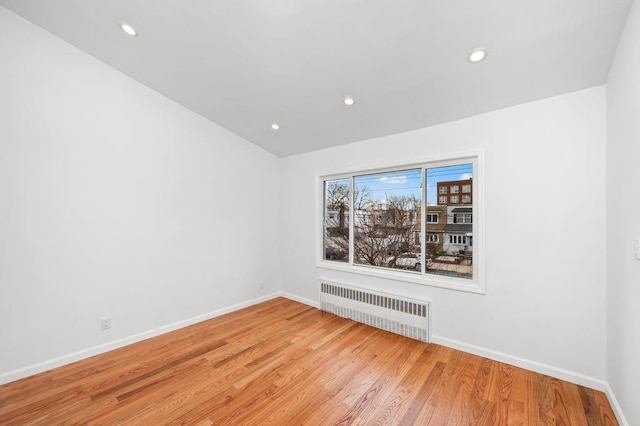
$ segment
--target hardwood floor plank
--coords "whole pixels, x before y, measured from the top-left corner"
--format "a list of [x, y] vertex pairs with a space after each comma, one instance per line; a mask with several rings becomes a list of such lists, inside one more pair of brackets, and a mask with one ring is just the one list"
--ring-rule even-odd
[[[405, 343], [405, 348], [399, 351], [394, 353], [395, 359], [401, 359], [405, 361], [401, 363], [393, 362], [387, 363], [382, 369], [380, 376], [376, 382], [368, 389], [363, 393], [368, 394], [372, 389], [376, 389], [376, 397], [357, 409], [359, 413], [353, 420], [353, 424], [366, 424], [368, 419], [384, 418], [389, 408], [389, 401], [393, 401], [397, 391], [397, 378], [405, 376], [416, 361], [422, 354], [424, 350], [423, 345], [418, 342], [407, 339]], [[348, 409], [351, 407], [344, 407]]]
[[173, 360], [168, 360], [160, 366], [135, 377], [103, 390], [91, 396], [91, 400], [94, 401], [117, 392], [120, 390], [145, 379], [157, 375], [162, 372], [197, 357], [199, 357], [218, 348], [227, 344], [225, 341], [221, 341], [214, 344], [199, 348], [196, 349]]
[[532, 420], [530, 424], [551, 425], [555, 425], [556, 424], [552, 391], [550, 387], [550, 377], [544, 375], [540, 375], [533, 372], [529, 372], [531, 387], [529, 391], [529, 398], [531, 406], [536, 408], [531, 410]]
[[433, 385], [435, 389], [430, 396], [424, 403], [424, 408], [418, 420], [432, 424], [446, 424], [451, 412], [449, 404], [454, 400], [458, 391], [457, 385], [462, 379], [467, 361], [471, 355], [466, 353], [445, 348], [448, 353], [441, 359], [447, 363], [438, 382]]
[[534, 425], [557, 424], [616, 425], [616, 419], [604, 393], [442, 346], [427, 344], [353, 322], [283, 298], [277, 298], [269, 301], [15, 382], [0, 386], [0, 425], [147, 425], [180, 424], [201, 425], [363, 425], [408, 424], [423, 425]]
[[471, 401], [474, 384], [482, 358], [470, 355], [466, 362], [464, 369], [459, 381], [456, 383], [457, 391], [454, 399], [450, 404], [451, 408], [445, 424], [457, 424], [455, 425], [465, 424], [468, 412], [471, 410], [472, 405]]
[[[502, 373], [498, 377], [501, 383], [495, 382], [495, 394], [500, 395], [501, 401], [496, 401], [497, 406], [496, 410], [498, 425], [523, 425], [527, 424], [529, 406], [528, 402], [527, 393], [528, 372], [520, 368], [504, 364], [500, 364], [500, 369]], [[501, 388], [508, 381], [510, 388], [510, 392]], [[509, 374], [509, 379], [505, 378], [505, 374]]]
[[594, 390], [591, 390], [599, 410], [600, 417], [600, 421], [594, 421], [594, 424], [601, 425], [618, 425], [617, 419], [614, 414], [609, 403], [607, 396], [602, 392]]
[[414, 403], [410, 405], [401, 422], [408, 424], [428, 424], [431, 416], [426, 416], [419, 421], [417, 421], [420, 415], [420, 413], [424, 411], [428, 404], [424, 405], [422, 401], [428, 401], [429, 399], [437, 389], [436, 385], [439, 381], [446, 366], [445, 363], [438, 361], [418, 390], [414, 397]]
[[549, 385], [552, 397], [555, 422], [557, 424], [568, 425], [573, 424], [571, 420], [571, 416], [569, 413], [567, 396], [562, 389], [562, 383], [559, 379], [551, 378], [549, 380]]
[[[335, 380], [324, 385], [327, 392], [323, 394], [324, 398], [307, 400], [304, 409], [297, 412], [295, 416], [290, 418], [290, 422], [299, 422], [306, 418], [312, 424], [324, 421], [335, 424], [350, 424], [379, 394], [384, 375], [390, 362], [397, 359], [398, 353], [404, 352], [406, 345], [402, 344], [398, 345], [394, 335], [380, 329], [376, 334], [372, 334], [373, 339], [368, 339], [361, 353], [353, 353], [349, 360], [350, 366], [354, 373], [348, 376], [339, 371], [337, 376], [340, 380]], [[318, 412], [314, 407], [322, 406], [331, 400], [336, 400], [342, 403], [329, 413], [325, 414]], [[395, 344], [385, 344], [392, 343], [390, 339], [394, 340]]]
[[[588, 407], [585, 407], [581, 398], [579, 388], [581, 387], [564, 381], [558, 381], [559, 386], [561, 387], [558, 392], [561, 394], [565, 402], [566, 413], [568, 418], [569, 424], [594, 424], [588, 422], [587, 414], [590, 416], [595, 414], [595, 418], [599, 418], [599, 413], [593, 411], [595, 403], [589, 407], [591, 412], [587, 413]], [[569, 407], [579, 406], [583, 404], [583, 410], [571, 410]]]
[[483, 358], [480, 364], [473, 387], [471, 401], [471, 410], [467, 411], [467, 417], [472, 424], [496, 424], [495, 413], [496, 404], [488, 400], [491, 390], [491, 385], [493, 378], [494, 370], [497, 363], [491, 360]]
[[[275, 395], [280, 390], [287, 390], [291, 392], [297, 392], [297, 385], [302, 388], [306, 373], [314, 367], [318, 370], [324, 364], [334, 360], [328, 355], [343, 346], [347, 347], [353, 344], [360, 337], [352, 331], [365, 327], [359, 324], [343, 321], [344, 326], [340, 332], [332, 334], [333, 339], [324, 341], [326, 345], [317, 347], [317, 352], [310, 353], [307, 357], [295, 352], [293, 357], [299, 361], [286, 363], [284, 359], [270, 371], [266, 371], [262, 382], [269, 385], [268, 391], [269, 395]], [[242, 389], [232, 386], [200, 406], [178, 418], [177, 421], [186, 421], [191, 418], [208, 418], [215, 422], [217, 416], [236, 411], [234, 419], [238, 420], [242, 413], [239, 413], [243, 401], [233, 397], [242, 393]], [[266, 389], [259, 386], [252, 388], [251, 396], [261, 399]], [[307, 353], [306, 349], [302, 349], [302, 353]]]
[[[302, 365], [303, 371], [298, 370], [299, 366], [291, 365], [282, 365], [275, 371], [269, 371], [260, 381], [269, 381], [272, 377], [276, 379], [268, 393], [271, 401], [284, 400], [290, 405], [295, 413], [296, 407], [304, 406], [309, 395], [313, 395], [319, 388], [330, 386], [332, 381], [341, 379], [345, 376], [349, 377], [349, 369], [352, 363], [349, 358], [349, 352], [354, 348], [361, 346], [371, 339], [371, 334], [364, 332], [367, 327], [359, 324], [350, 328], [351, 332], [338, 335], [332, 345], [319, 347], [318, 353], [312, 354], [307, 363]], [[233, 409], [231, 416], [235, 422], [242, 423], [242, 419], [250, 412], [246, 407], [248, 403], [254, 404], [267, 414], [269, 399], [260, 396], [256, 399], [248, 401], [247, 398], [232, 401], [229, 408]], [[216, 420], [216, 414], [210, 413], [207, 417]], [[287, 377], [286, 381], [278, 380], [277, 376]], [[295, 370], [296, 375], [290, 375], [291, 370]], [[284, 421], [288, 417], [282, 416]]]
[[594, 390], [589, 389], [578, 385], [576, 389], [581, 403], [584, 409], [584, 419], [586, 420], [586, 424], [591, 425], [598, 424], [602, 421], [599, 404], [596, 400]]
[[422, 401], [415, 401], [415, 396], [422, 386], [422, 384], [428, 377], [439, 361], [439, 354], [447, 351], [438, 345], [426, 345], [423, 349], [414, 363], [410, 365], [405, 374], [396, 379], [397, 383], [393, 391], [388, 397], [387, 401], [382, 405], [381, 409], [373, 414], [372, 419], [375, 424], [392, 424], [400, 421], [410, 411], [411, 405]]

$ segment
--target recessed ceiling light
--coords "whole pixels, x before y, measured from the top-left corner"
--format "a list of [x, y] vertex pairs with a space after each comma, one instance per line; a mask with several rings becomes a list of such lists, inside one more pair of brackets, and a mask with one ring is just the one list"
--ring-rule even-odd
[[355, 102], [353, 98], [349, 97], [345, 97], [343, 100], [343, 103], [347, 106], [352, 106]]
[[475, 49], [469, 54], [468, 59], [470, 62], [475, 63], [479, 62], [485, 59], [487, 55], [487, 54], [486, 50], [482, 48], [477, 48], [479, 49]]
[[137, 36], [137, 31], [130, 25], [124, 22], [121, 22], [120, 25], [121, 28], [124, 33], [128, 35], [133, 37]]
[[272, 130], [276, 131], [280, 129], [280, 127], [277, 123], [273, 123], [271, 126]]

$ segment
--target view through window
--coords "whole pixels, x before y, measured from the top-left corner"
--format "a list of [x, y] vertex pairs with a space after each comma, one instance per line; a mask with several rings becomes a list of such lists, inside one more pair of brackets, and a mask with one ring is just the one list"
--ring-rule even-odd
[[412, 273], [441, 275], [469, 279], [473, 279], [473, 163], [466, 163], [436, 167], [426, 167], [367, 174], [361, 174], [339, 179], [324, 181], [324, 237], [323, 252], [325, 260], [348, 263], [352, 252], [352, 264], [404, 271]]
[[348, 262], [350, 249], [349, 240], [350, 185], [350, 179], [335, 180], [325, 181], [324, 185], [325, 189], [324, 230], [324, 253], [325, 259], [343, 262]]
[[[426, 169], [426, 195], [427, 214], [438, 214], [440, 220], [436, 223], [427, 221], [426, 226], [427, 241], [431, 243], [427, 245], [426, 256], [430, 265], [428, 273], [473, 279], [473, 243], [472, 204], [473, 164], [461, 164], [456, 165]], [[468, 193], [461, 198], [457, 195], [460, 191]]]

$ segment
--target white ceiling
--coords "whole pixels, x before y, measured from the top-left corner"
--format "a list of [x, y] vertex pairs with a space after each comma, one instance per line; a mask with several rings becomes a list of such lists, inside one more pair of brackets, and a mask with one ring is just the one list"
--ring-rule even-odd
[[[281, 157], [429, 126], [525, 102], [604, 84], [620, 33], [633, 0], [308, 0], [0, 0], [0, 4], [146, 85], [229, 130]], [[483, 63], [468, 63], [467, 54], [476, 47], [486, 47], [489, 56]], [[138, 38], [124, 36], [118, 22], [127, 21], [140, 32]], [[347, 108], [342, 102], [345, 96], [355, 97], [355, 105]], [[275, 121], [282, 127], [277, 133], [270, 128]]]

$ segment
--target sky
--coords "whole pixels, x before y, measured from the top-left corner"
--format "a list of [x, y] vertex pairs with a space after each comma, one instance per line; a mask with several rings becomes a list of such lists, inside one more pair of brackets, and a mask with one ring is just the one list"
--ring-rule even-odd
[[[384, 201], [387, 196], [396, 195], [400, 196], [409, 195], [413, 195], [419, 199], [421, 195], [421, 169], [408, 170], [385, 173], [378, 173], [370, 175], [359, 176], [355, 178], [355, 184], [356, 190], [360, 189], [365, 186], [373, 199], [380, 201]], [[472, 177], [472, 164], [458, 165], [427, 169], [427, 204], [436, 204], [437, 190], [437, 183], [441, 181], [466, 180]]]

